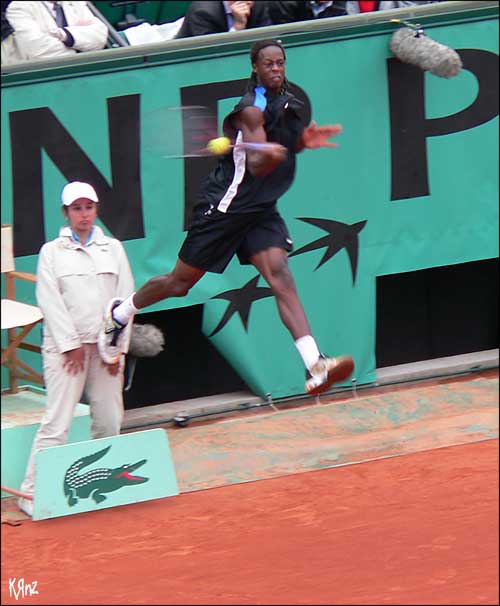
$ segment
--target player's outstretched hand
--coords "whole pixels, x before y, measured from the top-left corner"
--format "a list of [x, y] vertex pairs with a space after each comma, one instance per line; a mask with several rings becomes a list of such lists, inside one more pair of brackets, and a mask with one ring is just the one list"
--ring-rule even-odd
[[341, 133], [342, 132], [342, 128], [340, 124], [322, 126], [318, 126], [314, 120], [309, 126], [304, 129], [302, 136], [302, 142], [305, 148], [310, 149], [314, 149], [322, 147], [338, 147], [338, 144], [329, 141], [328, 139]]

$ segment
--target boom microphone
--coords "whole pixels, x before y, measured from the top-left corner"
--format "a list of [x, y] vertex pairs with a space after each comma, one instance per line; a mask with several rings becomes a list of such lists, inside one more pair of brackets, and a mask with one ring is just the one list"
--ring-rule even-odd
[[[450, 78], [456, 76], [460, 71], [462, 67], [462, 63], [460, 57], [456, 51], [446, 46], [435, 41], [424, 34], [423, 29], [412, 26], [408, 27], [402, 27], [395, 32], [392, 36], [390, 44], [390, 48], [394, 55], [403, 62], [411, 64], [425, 71], [429, 71], [435, 75], [446, 78]], [[391, 20], [394, 22], [401, 22], [398, 20]]]
[[165, 341], [162, 331], [152, 324], [135, 324], [134, 322], [129, 346], [129, 354], [136, 357], [153, 357], [160, 353], [163, 349]]

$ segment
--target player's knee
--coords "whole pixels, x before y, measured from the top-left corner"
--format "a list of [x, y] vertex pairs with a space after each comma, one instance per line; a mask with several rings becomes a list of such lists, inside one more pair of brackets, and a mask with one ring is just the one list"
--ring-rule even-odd
[[168, 274], [157, 276], [151, 279], [148, 284], [152, 287], [157, 296], [162, 299], [173, 297], [182, 297], [187, 295], [192, 285], [191, 281], [183, 280], [173, 272]]
[[272, 267], [268, 277], [268, 282], [273, 290], [286, 291], [294, 288], [294, 282], [293, 277], [288, 266], [287, 260], [283, 259]]

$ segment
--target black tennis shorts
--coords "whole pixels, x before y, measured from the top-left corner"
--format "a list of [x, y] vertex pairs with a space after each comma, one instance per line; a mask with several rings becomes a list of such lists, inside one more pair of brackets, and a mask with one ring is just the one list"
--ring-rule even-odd
[[285, 222], [274, 207], [271, 211], [255, 213], [223, 213], [213, 208], [210, 214], [200, 215], [189, 230], [178, 256], [182, 261], [195, 268], [214, 273], [222, 273], [236, 253], [241, 264], [250, 264], [249, 260], [252, 255], [272, 247], [278, 247], [289, 252], [293, 250], [293, 244]]

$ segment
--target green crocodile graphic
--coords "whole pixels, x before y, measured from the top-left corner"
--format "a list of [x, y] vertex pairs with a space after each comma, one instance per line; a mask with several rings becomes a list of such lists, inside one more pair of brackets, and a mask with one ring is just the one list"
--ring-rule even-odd
[[79, 471], [105, 456], [111, 447], [111, 445], [102, 450], [77, 460], [67, 469], [64, 479], [64, 493], [68, 500], [68, 506], [74, 506], [80, 498], [87, 498], [91, 496], [96, 503], [100, 503], [106, 499], [105, 493], [116, 491], [123, 487], [147, 482], [149, 478], [131, 475], [132, 472], [147, 462], [146, 458], [134, 464], [125, 464], [115, 468], [97, 468], [78, 476]]

